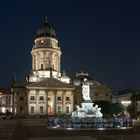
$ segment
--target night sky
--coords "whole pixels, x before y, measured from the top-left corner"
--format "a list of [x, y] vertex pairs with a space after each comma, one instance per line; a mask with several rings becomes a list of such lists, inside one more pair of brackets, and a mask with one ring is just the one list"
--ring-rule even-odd
[[139, 3], [133, 0], [132, 1], [114, 0], [109, 1], [105, 0], [104, 1], [96, 0], [71, 0], [67, 1], [57, 0], [17, 0], [1, 1], [0, 8], [0, 58], [0, 85], [10, 85], [13, 73], [16, 72], [17, 81], [24, 81], [26, 76], [28, 75], [31, 69], [31, 50], [38, 27], [44, 23], [44, 17], [48, 16], [49, 24], [55, 29], [62, 53], [62, 70], [66, 71], [67, 75], [74, 77], [76, 72], [82, 71], [87, 72], [96, 80], [110, 87], [115, 90], [130, 88], [140, 89], [140, 12]]

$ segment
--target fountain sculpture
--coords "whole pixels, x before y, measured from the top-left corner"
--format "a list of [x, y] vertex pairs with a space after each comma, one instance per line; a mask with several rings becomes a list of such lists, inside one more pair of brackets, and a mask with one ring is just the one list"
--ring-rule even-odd
[[85, 102], [81, 103], [81, 108], [78, 104], [76, 107], [76, 110], [73, 112], [72, 113], [71, 117], [67, 116], [59, 117], [52, 117], [48, 118], [48, 124], [49, 128], [62, 129], [69, 129], [67, 128], [74, 129], [89, 129], [89, 128], [98, 130], [107, 129], [107, 128], [112, 129], [131, 128], [132, 126], [132, 120], [131, 118], [115, 117], [103, 118], [103, 114], [101, 112], [101, 108], [96, 105], [94, 107], [90, 95], [90, 87], [88, 81], [87, 83], [87, 79], [84, 79], [82, 87], [82, 93], [84, 101]]
[[98, 105], [94, 105], [96, 106], [94, 107], [90, 95], [90, 91], [89, 82], [88, 84], [87, 79], [84, 79], [82, 87], [82, 93], [84, 101], [85, 102], [81, 103], [81, 108], [78, 104], [76, 107], [77, 108], [76, 111], [72, 112], [71, 118], [72, 117], [77, 117], [84, 118], [91, 117], [95, 117], [100, 118], [98, 117], [103, 117], [103, 114], [101, 112], [101, 108], [98, 107]]

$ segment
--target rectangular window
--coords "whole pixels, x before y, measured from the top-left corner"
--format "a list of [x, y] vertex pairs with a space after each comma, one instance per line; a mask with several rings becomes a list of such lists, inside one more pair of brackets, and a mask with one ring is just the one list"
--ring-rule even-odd
[[20, 97], [20, 101], [23, 101], [24, 99], [24, 97]]
[[39, 100], [44, 100], [44, 96], [40, 96]]
[[31, 112], [33, 115], [34, 111], [34, 106], [31, 106]]
[[60, 101], [61, 101], [61, 97], [57, 97], [57, 100]]
[[43, 106], [40, 106], [40, 113], [43, 114]]
[[48, 97], [48, 101], [51, 101], [51, 99], [52, 98]]
[[69, 106], [67, 106], [66, 109], [66, 113], [69, 113]]
[[30, 96], [30, 100], [35, 100], [35, 96]]
[[66, 101], [70, 101], [70, 97], [66, 97]]

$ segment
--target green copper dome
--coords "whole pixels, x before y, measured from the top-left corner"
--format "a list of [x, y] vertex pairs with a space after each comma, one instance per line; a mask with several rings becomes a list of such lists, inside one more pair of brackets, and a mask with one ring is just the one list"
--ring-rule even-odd
[[56, 34], [54, 29], [50, 26], [47, 20], [47, 17], [45, 18], [45, 22], [42, 26], [41, 25], [37, 31], [37, 33], [36, 38], [43, 37], [49, 37], [56, 38]]

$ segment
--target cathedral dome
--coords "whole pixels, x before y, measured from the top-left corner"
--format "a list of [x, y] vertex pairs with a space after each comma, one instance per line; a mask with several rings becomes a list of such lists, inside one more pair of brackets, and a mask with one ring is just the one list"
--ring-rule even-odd
[[47, 17], [45, 17], [45, 22], [42, 26], [41, 25], [37, 31], [37, 33], [36, 38], [45, 37], [49, 37], [56, 38], [56, 34], [54, 29], [50, 26], [48, 22]]

